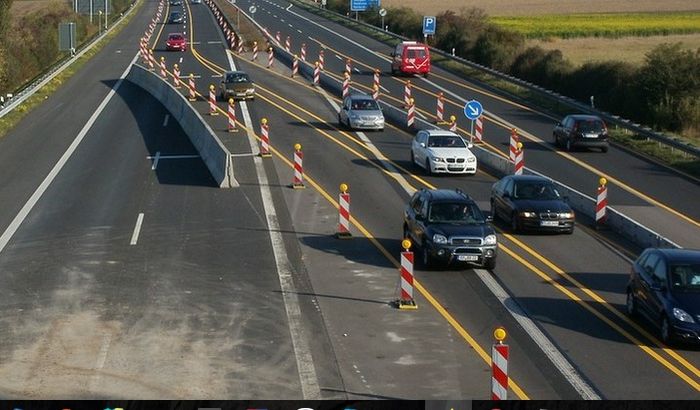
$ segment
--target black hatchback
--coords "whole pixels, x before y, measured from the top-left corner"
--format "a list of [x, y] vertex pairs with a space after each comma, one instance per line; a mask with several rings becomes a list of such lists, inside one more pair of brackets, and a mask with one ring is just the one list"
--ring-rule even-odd
[[500, 219], [510, 223], [512, 232], [523, 230], [534, 230], [573, 233], [575, 224], [575, 213], [560, 194], [552, 181], [544, 177], [533, 175], [511, 175], [503, 178], [493, 185], [491, 193], [491, 213], [494, 219]]
[[559, 123], [555, 125], [553, 132], [554, 143], [558, 146], [563, 146], [567, 151], [571, 151], [576, 148], [580, 147], [591, 148], [598, 148], [603, 152], [607, 152], [609, 147], [608, 134], [607, 128], [603, 120], [599, 116], [578, 114], [579, 115], [568, 115]]
[[626, 311], [631, 316], [642, 315], [658, 327], [661, 339], [666, 343], [676, 340], [696, 343], [700, 342], [700, 250], [676, 249], [663, 249], [649, 248], [644, 251], [633, 264], [627, 288]]

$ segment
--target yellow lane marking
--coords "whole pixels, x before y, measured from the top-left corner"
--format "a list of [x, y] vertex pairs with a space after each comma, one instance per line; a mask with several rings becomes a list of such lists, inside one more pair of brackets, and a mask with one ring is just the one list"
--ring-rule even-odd
[[652, 349], [644, 344], [639, 340], [616, 323], [612, 321], [568, 289], [555, 281], [551, 277], [504, 245], [499, 242], [499, 248], [536, 274], [546, 282], [559, 290], [592, 314], [622, 335], [683, 380], [695, 389], [700, 391], [700, 385], [693, 379]]
[[[690, 384], [697, 389], [697, 384], [684, 373], [660, 356], [655, 352], [651, 349], [645, 346], [641, 346], [637, 339], [630, 335], [616, 324], [608, 319], [595, 309], [590, 306], [586, 301], [583, 301], [574, 294], [554, 282], [550, 280], [549, 283], [553, 283], [555, 286], [557, 288], [571, 298], [586, 306], [587, 310], [594, 311], [596, 316], [600, 318], [605, 319], [603, 321], [622, 334], [629, 338], [631, 337], [636, 345], [649, 354], [653, 358], [654, 358], [668, 368], [674, 373], [678, 375], [684, 380], [690, 380]], [[395, 258], [380, 244], [369, 235], [368, 237], [375, 246], [388, 258], [390, 259], [395, 266], [399, 267], [399, 265]], [[319, 192], [337, 208], [338, 208], [338, 204], [326, 193], [320, 189], [320, 186], [314, 182], [310, 182]], [[514, 252], [509, 250], [505, 253], [507, 253], [516, 260], [522, 263], [525, 262], [524, 265], [531, 269], [535, 267], [517, 255], [513, 253]], [[369, 232], [353, 218], [351, 216], [351, 221], [366, 237]], [[288, 166], [293, 167], [293, 164], [285, 157], [280, 154], [276, 149], [272, 148], [273, 153], [285, 162]], [[663, 350], [676, 359], [683, 364], [683, 362], [687, 363], [685, 360], [672, 351], [664, 348]], [[416, 288], [425, 296], [430, 293], [417, 282]], [[441, 307], [436, 301], [437, 307], [431, 300], [431, 304], [442, 314]], [[435, 187], [425, 181], [425, 185], [429, 187], [434, 189]], [[259, 141], [260, 137], [253, 131], [253, 134]], [[499, 243], [499, 247], [504, 248], [506, 247]], [[645, 331], [641, 333], [646, 337]], [[309, 124], [311, 127], [316, 129], [317, 128]], [[466, 337], [465, 339], [469, 344], [469, 341]], [[452, 324], [446, 316], [445, 318]], [[515, 244], [519, 246], [523, 243], [517, 244]], [[460, 333], [464, 338], [464, 336], [460, 331]], [[549, 262], [554, 266], [554, 263]], [[469, 335], [468, 334], [465, 330], [465, 334]], [[532, 271], [536, 273], [538, 271]], [[540, 255], [541, 258], [545, 258], [543, 257]], [[425, 298], [430, 300], [428, 297]], [[201, 59], [202, 57], [198, 55]], [[320, 132], [321, 130], [317, 130]], [[531, 250], [531, 248], [530, 251], [535, 252]]]
[[617, 309], [613, 307], [604, 299], [581, 283], [555, 264], [512, 235], [504, 232], [499, 229], [502, 235], [514, 243], [520, 248], [543, 263], [556, 273], [578, 288], [614, 315], [623, 322], [634, 328], [638, 332], [651, 341], [693, 373], [696, 377], [700, 377], [700, 372], [697, 368], [680, 356], [674, 351], [666, 347], [656, 338]]
[[[700, 228], [700, 222], [668, 206], [648, 195], [641, 192], [620, 180], [578, 159], [567, 153], [558, 150], [546, 144], [544, 140], [524, 130], [518, 128], [519, 133], [532, 141], [540, 144], [547, 149], [573, 162], [594, 174], [605, 177], [611, 182], [632, 194]], [[515, 125], [485, 114], [486, 119], [500, 126], [509, 130]], [[437, 94], [413, 84], [413, 88], [433, 96], [437, 96]], [[464, 105], [445, 96], [445, 101], [460, 108]], [[315, 40], [320, 45], [342, 56], [348, 57], [334, 49], [325, 45], [319, 41]], [[375, 70], [370, 66], [360, 61], [353, 59], [353, 62]], [[403, 81], [394, 77], [389, 77], [398, 82], [403, 83]], [[486, 142], [490, 149], [496, 149], [496, 148]], [[470, 133], [460, 128], [465, 134], [470, 135]], [[503, 157], [507, 156], [499, 150], [498, 151]], [[416, 107], [417, 111], [425, 112]], [[495, 98], [493, 95], [485, 94]], [[509, 102], [504, 99], [503, 102]]]

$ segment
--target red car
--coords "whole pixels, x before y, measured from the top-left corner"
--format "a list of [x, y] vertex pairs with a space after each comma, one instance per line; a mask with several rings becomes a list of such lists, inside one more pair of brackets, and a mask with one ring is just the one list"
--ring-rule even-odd
[[187, 51], [187, 41], [183, 34], [176, 33], [170, 33], [166, 42], [166, 49], [169, 51]]

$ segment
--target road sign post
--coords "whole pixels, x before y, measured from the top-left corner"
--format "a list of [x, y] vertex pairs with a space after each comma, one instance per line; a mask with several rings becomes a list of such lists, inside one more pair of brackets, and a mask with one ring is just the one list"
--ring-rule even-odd
[[383, 8], [381, 8], [378, 13], [381, 17], [381, 28], [382, 30], [386, 30], [385, 22], [385, 17], [387, 14], [387, 10]]
[[433, 16], [424, 16], [423, 19], [423, 27], [422, 29], [424, 37], [424, 42], [427, 43], [427, 39], [428, 35], [434, 35], [436, 31], [436, 18]]

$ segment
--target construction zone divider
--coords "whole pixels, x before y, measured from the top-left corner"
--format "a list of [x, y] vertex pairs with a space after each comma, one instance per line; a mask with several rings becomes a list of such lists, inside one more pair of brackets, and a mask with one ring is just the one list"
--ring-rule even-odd
[[[640, 247], [681, 248], [678, 244], [609, 206], [606, 227], [616, 233]], [[579, 215], [583, 215], [595, 221], [596, 199], [562, 183], [529, 168], [525, 167], [523, 173], [543, 176], [551, 180], [557, 187], [562, 195], [567, 198], [569, 204]], [[474, 145], [471, 150], [477, 158], [480, 167], [488, 169], [494, 176], [501, 177], [513, 174], [515, 165], [506, 157], [494, 153], [478, 145]], [[424, 129], [442, 129], [436, 125], [416, 117], [412, 127], [407, 126], [408, 111], [391, 105], [381, 100], [378, 101], [382, 109], [385, 119], [396, 127], [411, 133], [415, 133]], [[256, 26], [274, 48], [276, 58], [292, 69], [294, 54], [286, 51], [283, 45], [276, 41], [275, 37], [269, 33], [262, 27], [243, 10], [239, 8], [240, 13]], [[320, 85], [325, 89], [335, 95], [340, 96], [342, 92], [342, 82], [326, 74], [322, 70], [320, 78]], [[312, 84], [315, 65], [307, 61], [299, 63], [299, 73]], [[361, 91], [353, 90], [351, 85], [351, 92], [367, 94]]]
[[180, 125], [201, 157], [218, 186], [222, 188], [238, 187], [238, 184], [234, 177], [231, 152], [227, 149], [211, 128], [202, 117], [187, 100], [184, 96], [169, 83], [161, 78], [156, 74], [137, 64], [133, 64], [125, 79], [145, 90], [164, 105], [171, 115]]

